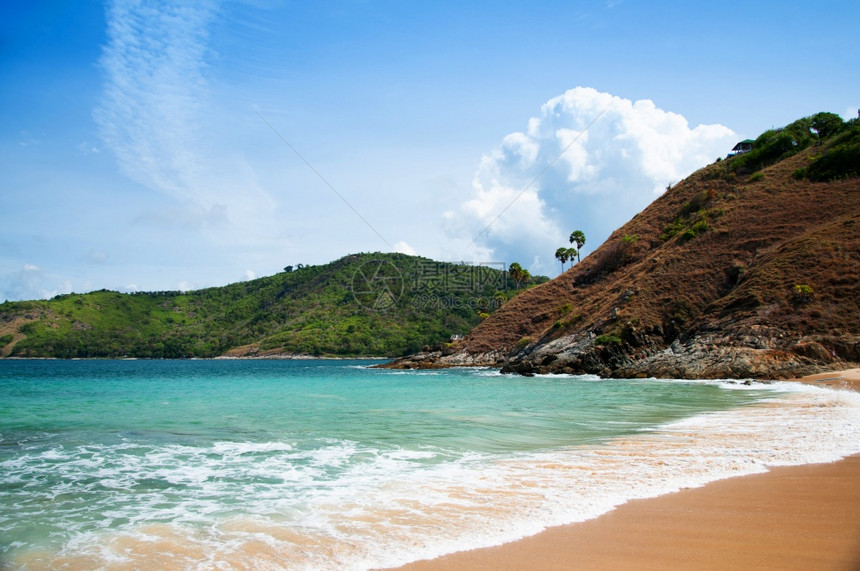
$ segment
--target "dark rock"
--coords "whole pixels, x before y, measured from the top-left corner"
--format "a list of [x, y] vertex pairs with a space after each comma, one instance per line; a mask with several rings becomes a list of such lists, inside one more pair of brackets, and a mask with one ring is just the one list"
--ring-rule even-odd
[[798, 343], [791, 348], [791, 352], [801, 356], [827, 363], [833, 362], [836, 358], [824, 346], [817, 342], [805, 342], [801, 343]]

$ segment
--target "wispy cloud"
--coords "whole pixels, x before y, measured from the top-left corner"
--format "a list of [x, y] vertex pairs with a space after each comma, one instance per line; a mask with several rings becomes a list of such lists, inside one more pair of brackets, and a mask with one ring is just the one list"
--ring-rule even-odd
[[94, 112], [104, 143], [115, 155], [124, 173], [142, 184], [184, 199], [195, 199], [195, 189], [206, 160], [200, 141], [209, 92], [205, 71], [210, 54], [207, 44], [208, 29], [215, 15], [215, 5], [210, 2], [169, 3], [116, 0], [109, 7], [107, 17], [108, 42], [103, 51], [101, 62], [106, 81], [101, 103]]
[[154, 209], [138, 214], [134, 221], [158, 228], [207, 231], [207, 240], [214, 243], [249, 244], [267, 237], [275, 225], [273, 200], [258, 183], [255, 169], [243, 154], [230, 129], [235, 119], [225, 111], [222, 90], [215, 87], [218, 55], [211, 46], [211, 31], [223, 15], [219, 0], [169, 2], [164, 0], [142, 2], [131, 0], [113, 0], [107, 11], [107, 41], [100, 61], [105, 81], [101, 100], [94, 113], [105, 149], [113, 153], [122, 171], [127, 177], [169, 198]]
[[155, 227], [164, 230], [197, 230], [205, 228], [223, 228], [229, 222], [227, 209], [224, 204], [214, 204], [210, 206], [204, 206], [197, 204], [190, 204], [183, 207], [165, 207], [161, 209], [142, 212], [134, 218], [134, 222]]
[[41, 143], [41, 139], [35, 136], [27, 131], [21, 131], [19, 138], [19, 145], [23, 147], [36, 146]]
[[81, 141], [76, 147], [76, 151], [79, 156], [97, 155], [102, 151], [98, 146], [94, 145], [87, 141]]

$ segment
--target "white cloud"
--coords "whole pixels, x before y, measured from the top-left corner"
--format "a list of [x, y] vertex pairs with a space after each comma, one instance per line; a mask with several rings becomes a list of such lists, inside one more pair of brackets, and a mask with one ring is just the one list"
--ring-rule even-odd
[[95, 117], [106, 145], [112, 150], [125, 174], [146, 186], [191, 199], [190, 191], [203, 165], [196, 140], [202, 128], [203, 112], [209, 94], [204, 72], [208, 52], [206, 41], [208, 27], [214, 16], [213, 7], [209, 2], [179, 5], [156, 2], [144, 4], [122, 0], [115, 0], [108, 10], [108, 39], [101, 60], [107, 79], [101, 105], [95, 110]]
[[396, 252], [414, 256], [417, 255], [416, 250], [409, 245], [406, 241], [400, 241], [393, 245], [394, 252]]
[[13, 300], [47, 299], [63, 293], [71, 293], [72, 287], [70, 280], [63, 280], [58, 285], [56, 276], [46, 275], [40, 268], [32, 264], [24, 264], [20, 270], [0, 275], [0, 301]]
[[245, 277], [245, 281], [250, 281], [256, 279], [256, 274], [253, 270], [247, 269], [244, 276]]
[[260, 187], [254, 170], [243, 155], [230, 147], [235, 134], [228, 126], [232, 118], [220, 106], [218, 90], [212, 87], [215, 71], [211, 64], [218, 57], [210, 45], [210, 32], [219, 16], [221, 5], [215, 0], [188, 2], [113, 0], [107, 12], [107, 40], [100, 62], [106, 78], [103, 93], [94, 114], [104, 146], [114, 155], [121, 170], [127, 177], [169, 198], [172, 203], [159, 211], [145, 213], [136, 220], [162, 228], [209, 229], [209, 239], [223, 243], [251, 242], [270, 233], [274, 224], [272, 198]]
[[668, 184], [679, 180], [723, 154], [734, 143], [735, 133], [722, 125], [700, 125], [691, 129], [683, 116], [660, 109], [650, 100], [632, 101], [590, 88], [578, 87], [548, 101], [542, 106], [540, 115], [529, 120], [525, 131], [510, 134], [503, 138], [501, 146], [483, 157], [472, 184], [474, 194], [456, 210], [446, 213], [448, 231], [455, 235], [468, 235], [475, 240], [471, 251], [482, 248], [496, 258], [533, 263], [532, 271], [549, 272], [556, 270], [552, 254], [558, 246], [567, 245], [569, 233], [575, 229], [583, 230], [588, 240], [585, 250], [589, 251], [604, 241], [613, 230], [623, 224], [660, 194]]

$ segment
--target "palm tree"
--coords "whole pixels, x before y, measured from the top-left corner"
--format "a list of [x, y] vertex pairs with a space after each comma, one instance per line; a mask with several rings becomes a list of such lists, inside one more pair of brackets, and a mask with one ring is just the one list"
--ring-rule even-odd
[[577, 262], [581, 261], [580, 258], [580, 250], [585, 245], [586, 239], [584, 233], [580, 230], [576, 230], [571, 233], [569, 240], [571, 244], [575, 243], [576, 245]]
[[568, 248], [567, 250], [568, 258], [571, 262], [571, 265], [573, 265], [573, 259], [577, 257], [578, 257], [578, 252], [576, 248]]
[[556, 250], [555, 254], [555, 258], [559, 260], [561, 263], [562, 272], [564, 272], [564, 265], [570, 258], [570, 248], [561, 247]]
[[514, 262], [509, 265], [508, 272], [509, 276], [515, 281], [517, 289], [518, 291], [520, 281], [524, 278], [524, 273], [525, 271], [518, 262]]

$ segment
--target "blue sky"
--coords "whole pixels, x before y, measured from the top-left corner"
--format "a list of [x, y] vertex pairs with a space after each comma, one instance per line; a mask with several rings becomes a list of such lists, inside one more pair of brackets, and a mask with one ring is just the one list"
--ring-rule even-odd
[[289, 264], [321, 264], [353, 252], [398, 250], [451, 261], [521, 263], [536, 273], [557, 274], [553, 252], [574, 228], [587, 232], [586, 253], [657, 196], [662, 188], [728, 151], [736, 141], [822, 110], [853, 118], [860, 103], [858, 64], [860, 7], [857, 2], [638, 2], [630, 0], [583, 2], [410, 2], [394, 1], [292, 2], [272, 0], [177, 2], [4, 2], [0, 10], [0, 300], [30, 299], [103, 288], [125, 291], [200, 288], [269, 275]]

